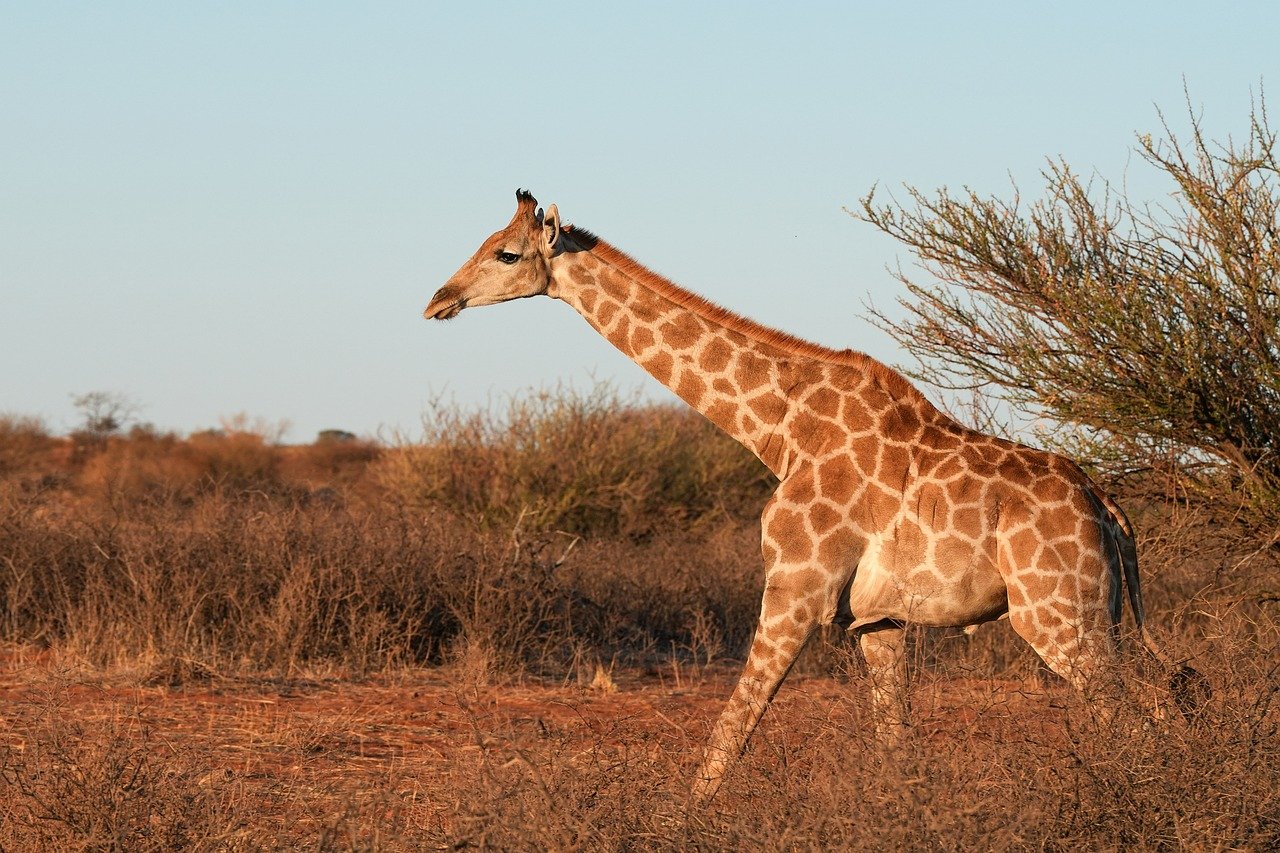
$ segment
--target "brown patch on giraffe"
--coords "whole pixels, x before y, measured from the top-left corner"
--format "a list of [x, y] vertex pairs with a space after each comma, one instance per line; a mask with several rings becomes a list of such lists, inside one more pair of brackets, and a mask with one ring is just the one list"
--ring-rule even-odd
[[762, 611], [769, 613], [774, 613], [786, 609], [792, 601], [793, 596], [792, 592], [788, 587], [775, 585], [770, 581], [766, 586], [763, 594]]
[[801, 410], [790, 423], [790, 433], [800, 450], [813, 456], [819, 455], [823, 448], [829, 446], [832, 440], [833, 425], [828, 422], [822, 420], [805, 410]]
[[1081, 627], [1066, 621], [1062, 621], [1062, 617], [1058, 617], [1059, 625], [1051, 634], [1053, 640], [1060, 650], [1068, 652], [1078, 646], [1081, 640]]
[[753, 434], [759, 426], [759, 422], [746, 411], [742, 411], [739, 418], [739, 423], [741, 431], [746, 434]]
[[861, 544], [858, 536], [846, 526], [833, 531], [822, 538], [818, 548], [818, 559], [820, 564], [830, 569], [835, 568], [843, 568], [855, 563], [861, 552]]
[[916, 446], [912, 455], [915, 474], [921, 478], [931, 478], [935, 469], [946, 458], [946, 454]]
[[898, 403], [879, 381], [879, 377], [868, 375], [867, 380], [861, 387], [858, 393], [861, 401], [870, 411], [878, 416], [883, 416]]
[[828, 504], [821, 502], [812, 505], [809, 510], [809, 520], [815, 532], [821, 536], [841, 523], [843, 516]]
[[1015, 565], [1025, 568], [1031, 567], [1035, 559], [1036, 552], [1042, 542], [1038, 532], [1029, 528], [1024, 528], [1006, 537], [1010, 551], [1010, 555]]
[[608, 340], [621, 350], [625, 351], [630, 339], [630, 321], [625, 314], [618, 318], [617, 324], [609, 332], [606, 336]]
[[[1028, 598], [1021, 585], [1015, 581], [1007, 583], [1006, 587], [1009, 606], [1011, 623], [1017, 614], [1024, 611], [1028, 604]], [[1021, 630], [1015, 625], [1015, 629], [1021, 635], [1025, 636]]]
[[734, 380], [741, 392], [745, 394], [766, 384], [769, 378], [769, 362], [752, 352], [746, 351], [740, 354], [734, 372]]
[[673, 357], [668, 352], [660, 352], [646, 360], [643, 365], [649, 373], [662, 384], [667, 384], [671, 377], [674, 367]]
[[929, 542], [927, 537], [915, 525], [905, 524], [897, 531], [892, 545], [894, 565], [914, 566], [921, 567], [912, 572], [909, 578], [910, 585], [916, 593], [935, 594], [940, 587], [941, 583], [930, 567], [925, 566]]
[[590, 286], [596, 284], [596, 278], [581, 262], [575, 261], [568, 266], [567, 271], [571, 280], [582, 286]]
[[609, 301], [604, 301], [599, 307], [596, 313], [596, 318], [601, 328], [609, 327], [613, 320], [621, 310], [621, 306], [617, 302]]
[[730, 432], [735, 424], [738, 408], [735, 403], [724, 400], [720, 400], [710, 405], [705, 413], [706, 417], [722, 429]]
[[1078, 544], [1074, 541], [1070, 539], [1065, 539], [1054, 542], [1053, 547], [1065, 565], [1074, 567], [1078, 565], [1080, 560], [1081, 550]]
[[965, 474], [968, 469], [959, 453], [946, 453], [937, 463], [931, 475], [936, 479], [947, 481], [953, 481]]
[[840, 395], [830, 388], [820, 387], [809, 394], [805, 399], [805, 403], [817, 416], [828, 419], [835, 419], [839, 411], [840, 403]]
[[[975, 504], [981, 499], [984, 482], [968, 477], [952, 477], [945, 485], [946, 494], [947, 498], [952, 505], [958, 505]], [[943, 478], [944, 463], [935, 473], [934, 477]]]
[[[992, 460], [991, 451], [981, 448], [965, 448], [963, 457], [970, 475], [974, 478], [986, 481], [996, 480], [996, 465]], [[1000, 457], [996, 456], [997, 462]]]
[[923, 423], [914, 407], [902, 402], [899, 402], [892, 406], [881, 420], [881, 425], [884, 435], [906, 441], [914, 441], [923, 429]]
[[1039, 530], [1043, 533], [1048, 534], [1046, 538], [1052, 538], [1075, 530], [1078, 518], [1073, 508], [1068, 505], [1047, 509], [1041, 508], [1036, 523]]
[[786, 501], [800, 505], [807, 505], [816, 499], [817, 493], [811, 476], [803, 475], [789, 479], [783, 496]]
[[631, 288], [627, 283], [615, 279], [609, 276], [605, 276], [600, 279], [599, 286], [603, 294], [617, 302], [622, 303], [626, 303], [630, 302], [630, 294]]
[[1056, 581], [1052, 576], [1039, 572], [1024, 571], [1019, 574], [1020, 581], [1029, 601], [1036, 602], [1043, 602], [1051, 596], [1056, 585]]
[[728, 380], [723, 377], [716, 377], [712, 384], [713, 389], [720, 394], [727, 396], [731, 396], [736, 395], [737, 389]]
[[848, 456], [838, 455], [821, 464], [818, 469], [817, 475], [820, 489], [823, 496], [837, 505], [847, 505], [852, 498], [861, 476]]
[[[1048, 629], [1050, 636], [1056, 639], [1059, 628], [1055, 630], [1053, 626], [1060, 625], [1062, 621], [1061, 616], [1047, 603], [1042, 602], [1033, 608], [1036, 622], [1044, 629]], [[1040, 597], [1034, 594], [1031, 596], [1034, 601]]]
[[934, 561], [937, 566], [944, 571], [956, 572], [973, 565], [978, 562], [976, 552], [973, 544], [958, 537], [952, 536], [944, 536], [936, 543], [934, 551]]
[[1043, 479], [1036, 484], [1035, 493], [1037, 497], [1048, 503], [1058, 503], [1067, 501], [1072, 491], [1072, 484], [1066, 480], [1063, 476], [1054, 474]]
[[[800, 644], [799, 640], [795, 637], [791, 635], [783, 635], [778, 642], [778, 648], [789, 656], [793, 656], [798, 651]], [[773, 666], [781, 668], [781, 664], [773, 661]]]
[[815, 621], [816, 615], [811, 609], [807, 600], [795, 604], [791, 613], [791, 618], [794, 623], [799, 626], [807, 625]]
[[910, 455], [906, 447], [892, 444], [884, 444], [881, 450], [875, 477], [879, 481], [884, 483], [899, 484], [906, 482], [911, 461]]
[[870, 530], [882, 530], [891, 525], [901, 509], [901, 496], [890, 492], [875, 483], [867, 484], [861, 501], [862, 521], [865, 527]]
[[675, 390], [680, 397], [696, 407], [698, 403], [706, 392], [707, 386], [705, 381], [698, 375], [691, 370], [686, 369], [681, 372], [680, 378]]
[[1030, 467], [1020, 453], [1009, 453], [996, 466], [996, 475], [1005, 482], [1023, 488], [1029, 488], [1034, 479]]
[[801, 563], [811, 559], [813, 551], [812, 542], [805, 526], [804, 519], [801, 513], [786, 509], [774, 509], [767, 526], [767, 536], [779, 547], [781, 562], [786, 563]]
[[855, 396], [845, 395], [841, 401], [843, 409], [841, 420], [850, 432], [856, 432], [870, 429], [875, 426], [876, 419], [872, 412]]
[[852, 437], [849, 443], [849, 453], [860, 470], [868, 477], [873, 476], [877, 466], [877, 461], [881, 443], [877, 436], [869, 433]]
[[580, 293], [579, 300], [584, 310], [588, 313], [593, 313], [598, 299], [598, 295], [597, 291], [588, 289]]
[[770, 392], [766, 392], [748, 400], [747, 405], [763, 423], [779, 423], [786, 412], [786, 403], [780, 396]]
[[659, 330], [664, 342], [673, 349], [682, 350], [692, 348], [706, 332], [705, 328], [701, 320], [695, 314], [683, 313], [661, 325]]
[[940, 427], [929, 423], [924, 429], [918, 440], [919, 445], [938, 451], [951, 451], [959, 448], [963, 443], [955, 428]]
[[977, 535], [984, 529], [983, 514], [976, 506], [967, 505], [960, 507], [954, 508], [951, 513], [949, 525], [953, 529], [963, 531], [972, 535]]
[[814, 597], [816, 590], [821, 588], [825, 579], [824, 573], [814, 568], [805, 568], [788, 572], [788, 579], [796, 595], [808, 598]]
[[638, 323], [649, 326], [655, 326], [662, 317], [663, 313], [657, 306], [646, 302], [642, 301], [633, 304], [630, 306], [633, 319]]
[[719, 373], [726, 368], [733, 354], [733, 350], [726, 341], [717, 337], [708, 341], [701, 351], [699, 358], [699, 366], [704, 370], [710, 373]]
[[645, 326], [637, 325], [632, 331], [630, 343], [632, 352], [637, 353], [641, 353], [647, 350], [654, 345], [656, 339], [651, 329]]
[[1057, 584], [1056, 591], [1057, 595], [1068, 600], [1076, 600], [1081, 596], [1080, 584], [1077, 576], [1072, 572], [1064, 571], [1059, 577]]

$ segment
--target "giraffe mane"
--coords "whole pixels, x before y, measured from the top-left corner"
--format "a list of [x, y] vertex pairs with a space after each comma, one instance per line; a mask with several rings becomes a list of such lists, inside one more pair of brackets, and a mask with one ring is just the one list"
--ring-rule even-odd
[[580, 250], [589, 252], [618, 269], [647, 288], [709, 321], [756, 341], [794, 355], [819, 361], [850, 366], [876, 378], [894, 397], [919, 400], [932, 407], [926, 397], [899, 373], [871, 356], [852, 349], [836, 350], [762, 324], [711, 301], [680, 286], [649, 268], [588, 230], [571, 224], [566, 224], [563, 229], [572, 235], [573, 241]]

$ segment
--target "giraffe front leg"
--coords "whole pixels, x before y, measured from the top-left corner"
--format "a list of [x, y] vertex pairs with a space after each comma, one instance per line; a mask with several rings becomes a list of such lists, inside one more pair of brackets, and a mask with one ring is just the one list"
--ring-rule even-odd
[[717, 722], [708, 743], [703, 761], [694, 781], [692, 794], [695, 802], [705, 802], [717, 792], [727, 769], [740, 755], [778, 688], [816, 627], [819, 615], [818, 590], [799, 590], [783, 572], [777, 572], [767, 581], [761, 614], [745, 668], [733, 694]]
[[867, 665], [876, 735], [882, 742], [895, 743], [901, 740], [910, 724], [910, 712], [906, 673], [906, 633], [903, 627], [891, 627], [859, 634], [858, 640], [861, 653]]

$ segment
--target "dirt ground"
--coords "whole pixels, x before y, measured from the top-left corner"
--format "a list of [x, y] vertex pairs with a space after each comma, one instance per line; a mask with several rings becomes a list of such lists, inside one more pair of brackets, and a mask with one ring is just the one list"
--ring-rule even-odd
[[[94, 674], [11, 652], [0, 669], [0, 725], [9, 768], [24, 779], [34, 805], [26, 818], [43, 827], [73, 823], [74, 799], [118, 798], [119, 776], [131, 774], [152, 780], [154, 791], [140, 793], [147, 821], [165, 820], [165, 797], [182, 794], [190, 807], [215, 812], [225, 842], [233, 846], [376, 846], [380, 835], [431, 839], [442, 844], [468, 837], [487, 778], [523, 768], [537, 780], [547, 768], [641, 762], [663, 775], [675, 800], [682, 796], [708, 730], [734, 685], [730, 666], [696, 673], [653, 670], [603, 674], [589, 685], [544, 683], [476, 684], [433, 669], [362, 682], [338, 679], [236, 680], [171, 663], [147, 673]], [[1055, 725], [1054, 694], [1037, 683], [940, 680], [915, 709], [919, 734], [968, 746], [1014, 729]], [[793, 677], [785, 684], [756, 738], [742, 775], [774, 773], [797, 745], [860, 725], [863, 687], [855, 680]], [[71, 774], [79, 783], [42, 788], [50, 773]]]

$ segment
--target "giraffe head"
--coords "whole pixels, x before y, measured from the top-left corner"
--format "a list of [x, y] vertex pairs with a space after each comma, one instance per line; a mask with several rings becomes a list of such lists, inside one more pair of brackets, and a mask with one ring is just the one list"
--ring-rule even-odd
[[493, 304], [547, 293], [551, 285], [550, 259], [555, 253], [561, 230], [558, 212], [553, 204], [545, 213], [537, 207], [536, 199], [527, 191], [517, 190], [517, 211], [509, 224], [489, 237], [469, 260], [434, 295], [424, 312], [427, 319], [450, 319], [467, 307]]

